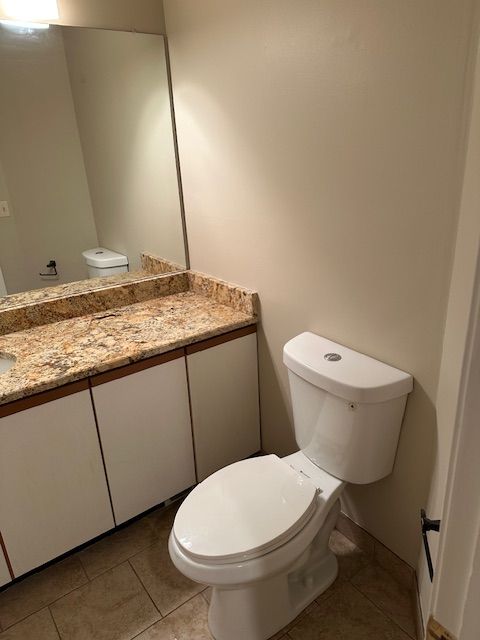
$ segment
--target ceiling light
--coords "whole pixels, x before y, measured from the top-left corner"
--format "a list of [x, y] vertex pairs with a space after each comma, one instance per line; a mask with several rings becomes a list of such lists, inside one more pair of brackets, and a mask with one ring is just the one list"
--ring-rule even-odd
[[36, 23], [28, 22], [13, 20], [5, 20], [1, 19], [0, 22], [1, 25], [7, 28], [15, 31], [26, 32], [30, 32], [36, 30], [40, 30], [49, 29], [50, 24], [44, 23]]
[[59, 20], [59, 14], [57, 0], [0, 0], [0, 13], [2, 17], [17, 21], [27, 22], [55, 20]]

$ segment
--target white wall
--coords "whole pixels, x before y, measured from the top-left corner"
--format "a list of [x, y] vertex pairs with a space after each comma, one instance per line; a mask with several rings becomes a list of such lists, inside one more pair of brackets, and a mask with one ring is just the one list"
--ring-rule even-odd
[[4, 188], [11, 208], [12, 218], [0, 219], [0, 261], [9, 293], [47, 286], [48, 282], [41, 280], [38, 275], [50, 259], [57, 259], [60, 277], [54, 284], [82, 279], [87, 275], [82, 251], [97, 244], [97, 239], [66, 65], [61, 30], [53, 28], [30, 37], [0, 28], [0, 82], [2, 97], [0, 101], [0, 151]]
[[471, 18], [471, 0], [406, 0], [347, 0], [333, 3], [325, 0], [165, 0], [165, 13], [170, 46], [189, 241], [192, 267], [259, 290], [262, 308], [260, 371], [264, 449], [284, 454], [295, 448], [287, 380], [281, 357], [283, 344], [296, 333], [309, 329], [413, 373], [416, 389], [409, 401], [393, 475], [380, 483], [348, 490], [345, 507], [360, 524], [413, 565], [417, 562], [420, 543], [418, 511], [426, 502], [438, 439], [435, 404], [460, 181], [460, 148], [465, 69]]
[[128, 255], [131, 268], [139, 268], [140, 252], [146, 251], [180, 264], [186, 265], [177, 178], [163, 36], [103, 31], [89, 29], [64, 29], [65, 47], [78, 124], [100, 245]]
[[[63, 25], [126, 30], [142, 32], [164, 34], [165, 28], [162, 0], [57, 0], [59, 12], [59, 20], [54, 22]], [[0, 5], [0, 18], [7, 17], [2, 11]]]

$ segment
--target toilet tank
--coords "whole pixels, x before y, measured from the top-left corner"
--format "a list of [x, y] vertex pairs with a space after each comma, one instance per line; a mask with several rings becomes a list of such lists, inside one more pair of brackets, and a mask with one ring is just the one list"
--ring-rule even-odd
[[364, 484], [376, 481], [390, 474], [393, 468], [400, 430], [407, 398], [413, 387], [413, 377], [407, 373], [310, 332], [305, 332], [289, 341], [284, 348], [284, 363], [288, 369], [297, 444], [306, 456], [318, 466], [337, 478], [351, 483]]
[[110, 276], [128, 272], [128, 260], [127, 256], [103, 247], [95, 247], [97, 248], [87, 250], [82, 253], [87, 265], [88, 277], [93, 278]]

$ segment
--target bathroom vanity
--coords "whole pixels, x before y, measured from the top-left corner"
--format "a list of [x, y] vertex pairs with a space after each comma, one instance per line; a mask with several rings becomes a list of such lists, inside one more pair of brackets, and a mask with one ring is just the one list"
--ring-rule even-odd
[[[0, 587], [192, 487], [219, 468], [260, 451], [256, 331], [256, 293], [190, 271], [176, 148], [166, 40], [158, 35], [57, 26], [38, 32], [3, 24], [0, 28], [0, 77], [5, 91], [15, 98], [0, 105], [3, 134], [0, 179], [0, 200], [5, 208], [0, 223]], [[42, 118], [42, 127], [31, 127], [34, 118]]]
[[[189, 271], [175, 276], [152, 278], [135, 288], [136, 303], [43, 324], [45, 309], [29, 310], [39, 325], [0, 336], [0, 351], [16, 357], [16, 365], [0, 377], [0, 532], [4, 554], [0, 553], [0, 586], [91, 540], [198, 483], [219, 468], [260, 451], [255, 294]], [[59, 308], [74, 310], [75, 301], [67, 297], [61, 303], [50, 300], [49, 315]], [[112, 300], [123, 301], [124, 287], [117, 291], [107, 290]], [[169, 285], [161, 296], [158, 289], [165, 286], [165, 277]], [[88, 304], [94, 308], [96, 291]]]

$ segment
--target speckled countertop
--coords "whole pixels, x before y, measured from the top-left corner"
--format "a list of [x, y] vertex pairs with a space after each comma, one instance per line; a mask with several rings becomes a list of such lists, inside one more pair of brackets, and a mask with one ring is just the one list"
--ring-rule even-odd
[[45, 303], [78, 295], [91, 293], [97, 290], [105, 290], [119, 285], [134, 284], [144, 280], [151, 279], [153, 275], [167, 274], [186, 270], [184, 266], [166, 260], [148, 253], [142, 253], [140, 257], [142, 269], [105, 277], [100, 277], [60, 284], [0, 297], [0, 312], [11, 309], [16, 309], [29, 305]]
[[0, 376], [0, 404], [4, 404], [124, 365], [255, 323], [257, 319], [253, 313], [220, 303], [214, 298], [190, 290], [122, 307], [52, 323], [0, 336], [0, 354], [7, 354], [17, 359], [15, 366]]
[[5, 310], [18, 308], [22, 306], [42, 303], [83, 293], [89, 293], [99, 289], [105, 289], [120, 284], [125, 284], [129, 282], [136, 282], [144, 278], [151, 278], [152, 274], [146, 271], [133, 271], [117, 275], [100, 278], [95, 278], [67, 283], [28, 291], [0, 297], [0, 312]]

